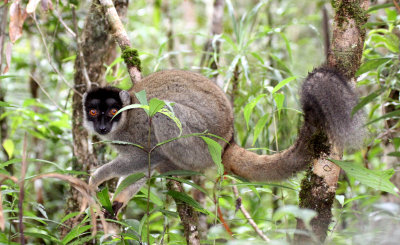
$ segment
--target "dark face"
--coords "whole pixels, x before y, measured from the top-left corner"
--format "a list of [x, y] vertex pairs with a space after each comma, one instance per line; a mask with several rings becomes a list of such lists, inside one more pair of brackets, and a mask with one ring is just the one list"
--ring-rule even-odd
[[122, 107], [122, 103], [119, 94], [119, 90], [115, 88], [99, 88], [88, 92], [86, 97], [85, 104], [84, 103], [85, 109], [86, 117], [88, 121], [93, 123], [93, 128], [95, 132], [101, 135], [106, 135], [112, 130], [113, 124], [117, 123], [120, 119], [121, 115], [119, 113], [115, 118], [114, 116]]

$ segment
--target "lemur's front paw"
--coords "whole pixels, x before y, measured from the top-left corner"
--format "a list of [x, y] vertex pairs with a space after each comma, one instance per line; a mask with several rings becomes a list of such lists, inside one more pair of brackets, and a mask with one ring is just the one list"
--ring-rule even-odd
[[104, 217], [108, 219], [118, 220], [117, 219], [117, 217], [116, 217], [119, 211], [123, 205], [123, 203], [116, 201], [114, 201], [112, 206], [112, 210], [113, 212], [111, 213], [105, 209], [103, 209]]
[[91, 191], [96, 192], [98, 191], [98, 186], [95, 182], [92, 176], [91, 178], [90, 176], [88, 184]]

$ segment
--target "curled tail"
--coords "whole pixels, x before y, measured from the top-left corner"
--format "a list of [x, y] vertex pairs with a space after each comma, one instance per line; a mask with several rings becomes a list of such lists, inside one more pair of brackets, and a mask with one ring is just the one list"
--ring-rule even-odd
[[331, 142], [340, 147], [346, 147], [355, 148], [362, 143], [364, 136], [363, 130], [364, 120], [363, 114], [360, 110], [352, 116], [351, 113], [358, 100], [353, 88], [337, 71], [327, 68], [318, 68], [309, 74], [302, 86], [301, 91], [301, 103], [304, 114], [304, 123], [301, 129], [297, 140], [292, 146], [285, 150], [273, 155], [259, 155], [252, 152], [248, 151], [234, 143], [232, 143], [228, 146], [223, 155], [223, 164], [228, 171], [245, 178], [253, 181], [280, 180], [290, 177], [295, 173], [302, 170], [314, 159], [318, 158], [321, 154], [329, 152]]

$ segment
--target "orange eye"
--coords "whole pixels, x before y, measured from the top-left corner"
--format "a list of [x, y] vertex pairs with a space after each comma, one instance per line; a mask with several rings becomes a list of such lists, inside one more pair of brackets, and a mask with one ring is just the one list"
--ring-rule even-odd
[[114, 114], [115, 116], [118, 111], [118, 110], [114, 108], [109, 111], [110, 115], [114, 116]]
[[97, 110], [93, 109], [92, 108], [89, 112], [90, 115], [92, 116], [96, 116], [97, 114]]

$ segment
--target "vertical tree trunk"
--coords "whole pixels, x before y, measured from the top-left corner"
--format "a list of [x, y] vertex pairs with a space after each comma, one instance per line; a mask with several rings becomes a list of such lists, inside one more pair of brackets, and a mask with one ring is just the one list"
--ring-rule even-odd
[[[177, 210], [182, 221], [184, 228], [184, 234], [188, 245], [200, 245], [200, 239], [198, 219], [198, 212], [191, 206], [179, 200], [174, 198], [175, 202], [176, 202]], [[177, 181], [173, 180], [168, 180], [167, 185], [168, 190], [179, 192], [184, 192], [184, 190], [181, 183]]]
[[[366, 32], [363, 26], [367, 21], [368, 17], [365, 11], [368, 9], [369, 0], [333, 0], [332, 4], [335, 10], [335, 19], [331, 49], [328, 56], [328, 66], [336, 68], [339, 71], [348, 79], [348, 82], [355, 82], [354, 76], [361, 63], [363, 47]], [[335, 195], [340, 168], [326, 159], [341, 159], [342, 155], [342, 150], [332, 144], [329, 156], [325, 156], [313, 162], [313, 169], [308, 172], [306, 177], [302, 180], [301, 190], [299, 195], [301, 208], [313, 209], [317, 212], [317, 216], [311, 222], [312, 231], [320, 243], [326, 240], [328, 227], [331, 221], [332, 214], [331, 210]], [[300, 244], [309, 244], [313, 242], [312, 237], [301, 235], [295, 235], [295, 243]], [[300, 219], [296, 228], [305, 230], [305, 225]]]
[[[91, 5], [90, 11], [86, 19], [85, 25], [80, 39], [82, 43], [82, 53], [86, 64], [81, 64], [81, 61], [78, 57], [75, 62], [75, 69], [74, 82], [76, 90], [82, 94], [84, 94], [87, 88], [83, 72], [83, 65], [85, 65], [86, 70], [90, 80], [93, 84], [100, 85], [105, 85], [105, 79], [104, 75], [106, 69], [104, 64], [109, 64], [116, 58], [116, 44], [110, 33], [110, 27], [105, 18], [98, 0], [94, 0]], [[73, 109], [72, 122], [73, 144], [73, 153], [75, 158], [73, 162], [73, 170], [87, 172], [95, 168], [98, 162], [95, 154], [90, 143], [90, 138], [83, 126], [82, 96], [74, 92], [72, 105]], [[80, 198], [79, 194], [75, 189], [71, 189], [71, 197], [68, 198], [66, 210], [67, 213], [79, 210], [80, 206]], [[115, 5], [119, 14], [125, 17], [129, 0], [117, 0]], [[68, 226], [61, 231], [62, 237], [69, 231], [69, 227], [75, 227], [74, 220], [70, 220], [65, 224]]]

